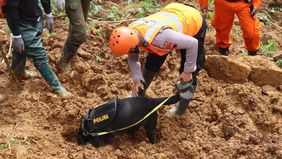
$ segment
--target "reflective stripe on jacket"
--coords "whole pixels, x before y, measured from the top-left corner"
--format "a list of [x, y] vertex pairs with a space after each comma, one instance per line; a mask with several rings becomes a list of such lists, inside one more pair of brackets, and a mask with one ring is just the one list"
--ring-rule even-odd
[[200, 29], [202, 25], [202, 18], [201, 13], [197, 10], [195, 8], [178, 3], [171, 3], [165, 7], [158, 12], [147, 17], [139, 19], [130, 24], [129, 27], [130, 27], [138, 31], [144, 39], [145, 43], [141, 49], [148, 52], [157, 54], [161, 56], [165, 55], [173, 50], [175, 46], [168, 46], [164, 48], [160, 48], [153, 45], [152, 42], [157, 34], [164, 28], [170, 28], [177, 32], [192, 36], [196, 35]]

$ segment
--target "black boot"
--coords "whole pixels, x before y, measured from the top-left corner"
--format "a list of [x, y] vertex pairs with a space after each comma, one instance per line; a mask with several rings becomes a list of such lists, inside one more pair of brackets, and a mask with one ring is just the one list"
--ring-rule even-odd
[[61, 72], [64, 73], [71, 72], [71, 67], [70, 62], [73, 57], [76, 53], [79, 47], [80, 46], [73, 45], [69, 43], [66, 42], [63, 49], [63, 52], [59, 60], [56, 65], [56, 67], [60, 73]]
[[156, 72], [152, 72], [144, 68], [143, 71], [143, 75], [145, 82], [144, 84], [143, 82], [144, 86], [144, 90], [138, 90], [138, 96], [145, 96], [146, 91], [152, 81], [156, 74]]
[[250, 56], [254, 56], [258, 55], [257, 51], [250, 52], [249, 50], [248, 55]]
[[219, 48], [219, 53], [224, 56], [228, 56], [229, 52], [229, 48], [228, 47], [226, 48]]

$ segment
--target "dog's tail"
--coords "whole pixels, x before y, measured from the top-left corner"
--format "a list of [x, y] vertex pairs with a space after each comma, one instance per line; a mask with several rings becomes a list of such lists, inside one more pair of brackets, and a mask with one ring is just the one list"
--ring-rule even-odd
[[[177, 103], [180, 99], [180, 97], [178, 93], [170, 97], [169, 98], [164, 104], [165, 105], [169, 105]], [[154, 99], [154, 102], [158, 105], [159, 104], [168, 98], [169, 97], [161, 97], [163, 98], [158, 98]]]

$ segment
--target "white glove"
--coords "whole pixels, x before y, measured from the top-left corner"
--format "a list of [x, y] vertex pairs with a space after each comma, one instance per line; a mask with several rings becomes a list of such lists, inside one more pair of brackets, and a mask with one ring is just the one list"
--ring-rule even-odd
[[56, 4], [58, 9], [62, 11], [65, 9], [65, 0], [56, 0]]

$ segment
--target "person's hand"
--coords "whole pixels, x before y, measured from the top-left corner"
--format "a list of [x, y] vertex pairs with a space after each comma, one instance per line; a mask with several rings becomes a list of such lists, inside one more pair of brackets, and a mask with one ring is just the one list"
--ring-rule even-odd
[[192, 79], [192, 73], [190, 72], [182, 72], [180, 75], [180, 82], [182, 83], [186, 83]]
[[63, 11], [65, 8], [65, 0], [56, 0], [56, 5], [59, 10]]
[[144, 86], [141, 81], [142, 80], [134, 80], [134, 85], [132, 89], [132, 96], [138, 96], [138, 91], [139, 89], [143, 89], [144, 91]]
[[254, 16], [257, 12], [258, 8], [254, 5], [251, 5], [250, 8], [250, 12], [251, 16]]
[[46, 27], [50, 34], [51, 32], [52, 34], [52, 30], [54, 25], [53, 17], [52, 14], [47, 14], [46, 17]]
[[25, 49], [24, 42], [21, 36], [18, 36], [13, 38], [12, 46], [14, 51], [21, 54], [22, 53], [26, 50]]

